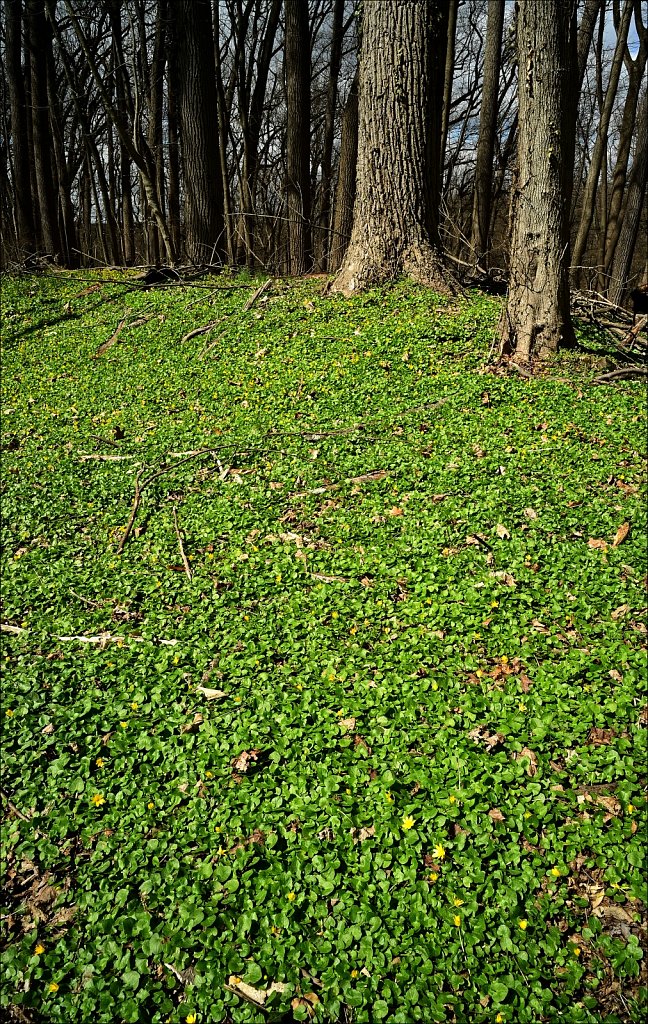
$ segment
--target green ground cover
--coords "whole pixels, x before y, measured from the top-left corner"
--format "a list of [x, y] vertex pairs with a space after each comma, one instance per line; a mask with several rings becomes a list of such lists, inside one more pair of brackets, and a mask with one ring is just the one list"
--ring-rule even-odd
[[[645, 396], [641, 383], [592, 387], [592, 357], [570, 354], [534, 380], [483, 372], [499, 301], [477, 296], [452, 304], [405, 284], [350, 300], [319, 296], [321, 282], [281, 283], [243, 310], [257, 282], [218, 279], [200, 288], [134, 292], [112, 282], [90, 292], [82, 276], [3, 281], [3, 613], [3, 727], [4, 1009], [10, 1020], [115, 1022], [308, 1020], [443, 1022], [629, 1021], [642, 1019], [646, 734], [644, 580], [646, 571]], [[139, 478], [146, 486], [124, 552], [117, 554]], [[145, 318], [97, 356], [119, 322]], [[192, 330], [213, 320], [213, 332], [181, 340]]]

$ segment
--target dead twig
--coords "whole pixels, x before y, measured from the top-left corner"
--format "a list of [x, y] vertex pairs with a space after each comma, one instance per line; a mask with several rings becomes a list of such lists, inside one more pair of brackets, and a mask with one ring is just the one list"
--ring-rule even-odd
[[31, 818], [23, 813], [11, 800], [6, 792], [2, 789], [0, 789], [0, 796], [10, 811], [21, 820], [25, 822], [30, 822]]
[[306, 491], [293, 493], [291, 497], [302, 497], [321, 494], [331, 490], [335, 490], [340, 488], [345, 484], [355, 484], [376, 481], [384, 478], [390, 474], [385, 470], [377, 470], [369, 473], [347, 478], [344, 481], [326, 485]]
[[244, 312], [250, 310], [255, 303], [269, 288], [273, 282], [273, 278], [269, 278], [255, 291], [246, 304], [244, 308]]
[[192, 579], [192, 571], [185, 552], [181, 534], [178, 525], [177, 512], [176, 505], [173, 509], [174, 527], [185, 572], [190, 582]]
[[139, 318], [127, 324], [125, 317], [121, 320], [112, 336], [98, 348], [94, 354], [93, 358], [97, 358], [101, 356], [115, 344], [123, 330], [132, 328], [147, 323], [152, 317], [148, 316]]
[[632, 366], [622, 367], [601, 375], [594, 379], [593, 384], [611, 383], [618, 380], [629, 379], [635, 377], [644, 377], [648, 376], [648, 366]]
[[141, 494], [140, 481], [143, 474], [144, 470], [140, 469], [136, 475], [135, 486], [135, 493], [130, 515], [128, 522], [118, 545], [117, 554], [121, 554], [133, 527], [141, 499]]
[[210, 322], [207, 324], [191, 331], [182, 337], [181, 342], [183, 343], [203, 334], [207, 333], [222, 322], [222, 318], [218, 320]]

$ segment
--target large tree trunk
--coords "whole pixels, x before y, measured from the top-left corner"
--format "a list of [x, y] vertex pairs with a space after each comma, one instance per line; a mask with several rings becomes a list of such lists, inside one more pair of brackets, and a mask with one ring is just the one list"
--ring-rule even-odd
[[[638, 131], [634, 158], [628, 183], [626, 209], [614, 258], [608, 295], [611, 301], [621, 304], [631, 270], [633, 258], [638, 238], [642, 212], [648, 184], [648, 92], [644, 91], [639, 106], [637, 119]], [[648, 261], [644, 255], [646, 271], [648, 276]]]
[[332, 238], [329, 259], [329, 269], [335, 272], [339, 269], [350, 242], [353, 222], [353, 215], [356, 187], [356, 177], [358, 138], [358, 73], [353, 80], [342, 117], [340, 152], [337, 183], [336, 187]]
[[177, 11], [179, 35], [180, 107], [181, 134], [185, 195], [184, 213], [185, 231], [185, 247], [189, 259], [198, 263], [212, 263], [214, 254], [219, 258], [227, 258], [224, 228], [223, 196], [219, 157], [217, 111], [211, 7], [210, 0], [175, 0], [173, 7]]
[[488, 247], [488, 238], [491, 216], [493, 169], [493, 157], [497, 124], [499, 75], [500, 71], [502, 35], [504, 19], [504, 0], [490, 0], [488, 11], [483, 88], [480, 115], [473, 200], [471, 243], [473, 264], [486, 266]]
[[22, 62], [22, 0], [5, 0], [5, 57], [7, 77], [7, 89], [10, 107], [13, 165], [13, 196], [19, 257], [25, 258], [34, 253], [36, 246], [32, 199], [30, 184], [29, 155], [27, 127], [27, 112]]
[[286, 143], [287, 172], [288, 262], [288, 274], [300, 276], [312, 268], [312, 247], [310, 179], [310, 44], [308, 20], [308, 6], [305, 0], [287, 0], [285, 7], [285, 77], [287, 128]]
[[332, 289], [348, 294], [404, 274], [444, 292], [455, 290], [451, 275], [444, 267], [438, 247], [438, 213], [440, 186], [439, 148], [443, 74], [443, 60], [446, 50], [448, 0], [384, 0], [364, 5], [359, 73], [359, 130], [356, 195], [351, 243]]
[[515, 351], [518, 361], [528, 362], [533, 354], [544, 356], [573, 341], [569, 298], [569, 216], [575, 140], [576, 98], [573, 82], [576, 65], [576, 0], [520, 0], [517, 25], [519, 126], [518, 135], [518, 164], [512, 197], [512, 234], [508, 301], [500, 323], [501, 351]]

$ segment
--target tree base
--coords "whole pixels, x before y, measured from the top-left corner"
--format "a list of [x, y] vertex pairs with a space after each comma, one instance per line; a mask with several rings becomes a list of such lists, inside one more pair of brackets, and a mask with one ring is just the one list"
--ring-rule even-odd
[[350, 296], [404, 276], [441, 294], [453, 296], [461, 294], [461, 288], [453, 273], [447, 268], [440, 253], [425, 241], [398, 254], [374, 247], [351, 244], [342, 266], [330, 287], [331, 292]]

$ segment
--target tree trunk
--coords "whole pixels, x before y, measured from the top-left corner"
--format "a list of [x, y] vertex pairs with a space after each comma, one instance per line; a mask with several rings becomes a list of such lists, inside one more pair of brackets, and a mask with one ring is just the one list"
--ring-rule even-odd
[[310, 178], [310, 43], [308, 17], [308, 5], [306, 0], [285, 0], [285, 59], [284, 64], [287, 120], [286, 139], [287, 180], [286, 187], [288, 230], [288, 274], [300, 277], [312, 268], [312, 248]]
[[448, 3], [431, 0], [384, 0], [364, 5], [359, 72], [359, 130], [356, 195], [351, 243], [332, 289], [349, 294], [404, 274], [444, 292], [454, 291], [452, 277], [444, 267], [437, 244], [440, 182], [439, 149], [443, 70], [438, 74], [438, 54], [446, 52]]
[[648, 92], [644, 90], [639, 107], [637, 120], [638, 132], [634, 158], [628, 184], [626, 208], [614, 259], [608, 296], [613, 303], [621, 304], [631, 271], [632, 263], [640, 228], [642, 209], [645, 202], [646, 191], [648, 184]]
[[493, 157], [497, 125], [499, 76], [501, 60], [501, 49], [504, 18], [504, 0], [490, 0], [488, 11], [482, 99], [481, 104], [473, 202], [471, 239], [472, 257], [475, 265], [487, 266], [488, 238], [491, 216], [493, 169]]
[[332, 239], [329, 260], [329, 270], [334, 271], [338, 270], [349, 245], [353, 222], [353, 215], [356, 187], [356, 176], [358, 141], [358, 75], [356, 71], [342, 117], [340, 152], [337, 183], [336, 187]]
[[335, 0], [332, 21], [330, 62], [327, 92], [321, 167], [321, 176], [319, 184], [319, 197], [317, 218], [318, 232], [318, 269], [322, 272], [326, 272], [331, 245], [329, 232], [330, 226], [332, 168], [332, 157], [338, 89], [343, 37], [343, 20], [345, 0]]
[[62, 248], [57, 216], [57, 200], [52, 169], [53, 156], [48, 111], [47, 78], [47, 66], [48, 52], [51, 48], [51, 37], [45, 15], [44, 0], [28, 0], [29, 44], [30, 50], [33, 159], [36, 177], [42, 239], [47, 253], [55, 260], [60, 257]]
[[173, 7], [178, 17], [181, 139], [185, 194], [184, 211], [185, 245], [188, 258], [195, 263], [208, 263], [227, 258], [224, 226], [222, 182], [219, 161], [217, 106], [211, 8], [210, 0], [174, 0]]
[[634, 0], [626, 0], [621, 19], [598, 132], [582, 200], [582, 211], [576, 239], [574, 243], [572, 259], [573, 265], [572, 274], [576, 279], [579, 275], [594, 214], [595, 200], [603, 158], [603, 152], [608, 143], [608, 131], [623, 62], [623, 56], [627, 41]]
[[528, 362], [533, 354], [543, 356], [555, 351], [559, 345], [574, 342], [570, 315], [569, 274], [569, 215], [574, 156], [577, 98], [573, 85], [576, 68], [576, 0], [520, 0], [517, 25], [519, 126], [518, 133], [518, 164], [512, 197], [512, 234], [508, 301], [500, 323], [501, 351], [515, 351], [518, 361]]
[[34, 253], [36, 246], [32, 198], [30, 184], [29, 155], [27, 125], [27, 111], [22, 63], [22, 0], [5, 0], [5, 56], [8, 94], [11, 119], [11, 137], [13, 161], [13, 196], [19, 257], [25, 258]]
[[456, 30], [459, 0], [449, 0], [447, 40], [445, 58], [444, 81], [441, 127], [440, 158], [442, 169], [444, 165], [447, 143], [454, 76]]
[[628, 84], [620, 131], [616, 162], [613, 174], [604, 261], [605, 273], [609, 277], [621, 229], [623, 202], [626, 195], [626, 186], [630, 153], [633, 139], [637, 128], [637, 109], [641, 84], [643, 80], [648, 56], [647, 34], [645, 29], [639, 33], [640, 43], [639, 50], [633, 60], [626, 50], [626, 65], [628, 72]]

